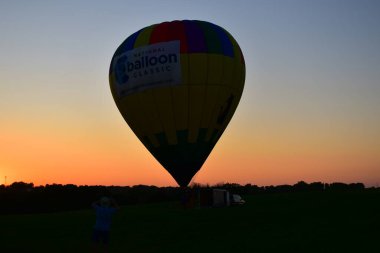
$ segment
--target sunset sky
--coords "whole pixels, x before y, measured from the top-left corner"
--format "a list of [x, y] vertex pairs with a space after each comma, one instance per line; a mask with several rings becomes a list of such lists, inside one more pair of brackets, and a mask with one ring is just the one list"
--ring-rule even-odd
[[120, 115], [111, 94], [108, 81], [109, 64], [116, 49], [129, 35], [146, 26], [165, 21], [189, 19], [204, 20], [220, 25], [230, 32], [240, 45], [246, 60], [246, 81], [242, 99], [231, 122], [193, 182], [214, 184], [222, 182], [247, 183], [262, 185], [293, 184], [302, 180], [309, 182], [362, 182], [369, 186], [378, 186], [380, 182], [380, 1], [356, 0], [279, 0], [245, 1], [233, 0], [149, 1], [0, 1], [0, 185], [7, 178], [7, 184], [17, 181], [32, 182], [36, 185], [46, 184], [131, 185], [142, 184], [162, 186], [176, 186], [175, 181], [138, 140]]

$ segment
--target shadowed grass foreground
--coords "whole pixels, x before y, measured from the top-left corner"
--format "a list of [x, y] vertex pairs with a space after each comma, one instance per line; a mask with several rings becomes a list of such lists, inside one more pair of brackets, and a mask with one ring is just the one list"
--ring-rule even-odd
[[[262, 194], [254, 196], [244, 196], [248, 203], [243, 206], [184, 210], [179, 207], [178, 203], [164, 203], [124, 206], [114, 218], [111, 233], [111, 252], [161, 252], [165, 253], [194, 252], [358, 252], [372, 252], [379, 247], [376, 242], [380, 237], [380, 192], [366, 190], [355, 192], [318, 192], [314, 193]], [[90, 238], [95, 215], [91, 209], [81, 211], [46, 214], [20, 215], [8, 215], [0, 216], [1, 230], [0, 234], [1, 252], [90, 252]]]

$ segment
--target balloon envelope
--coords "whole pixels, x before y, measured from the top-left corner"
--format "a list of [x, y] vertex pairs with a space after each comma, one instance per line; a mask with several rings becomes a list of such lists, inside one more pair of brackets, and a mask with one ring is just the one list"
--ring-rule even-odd
[[146, 27], [129, 36], [118, 48], [112, 58], [109, 75], [110, 87], [117, 106], [125, 120], [136, 135], [145, 146], [172, 176], [180, 186], [186, 186], [200, 169], [231, 119], [241, 98], [245, 77], [245, 65], [243, 56], [239, 46], [235, 40], [226, 30], [209, 22], [184, 20], [180, 21], [166, 22]]

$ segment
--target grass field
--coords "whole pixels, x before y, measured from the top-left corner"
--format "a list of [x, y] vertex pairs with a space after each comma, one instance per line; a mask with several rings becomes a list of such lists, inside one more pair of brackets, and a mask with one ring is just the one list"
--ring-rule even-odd
[[[357, 192], [326, 192], [312, 193], [264, 194], [245, 197], [247, 205], [225, 208], [209, 208], [184, 210], [175, 202], [128, 206], [123, 206], [114, 218], [111, 233], [111, 252], [161, 252], [165, 253], [198, 252], [362, 252], [380, 252], [380, 192], [368, 191]], [[95, 216], [92, 210], [46, 214], [20, 215], [8, 215], [0, 216], [0, 253], [14, 252], [90, 252], [90, 238]]]

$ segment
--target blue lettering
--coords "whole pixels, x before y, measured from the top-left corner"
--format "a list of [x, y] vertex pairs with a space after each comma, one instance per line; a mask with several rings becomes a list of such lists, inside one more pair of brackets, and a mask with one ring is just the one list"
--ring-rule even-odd
[[140, 70], [148, 67], [152, 67], [157, 65], [158, 64], [177, 63], [178, 59], [176, 54], [164, 54], [157, 56], [159, 57], [153, 56], [149, 57], [149, 56], [142, 57], [139, 59], [132, 62], [127, 61], [126, 65], [126, 69], [129, 73], [135, 70]]
[[157, 57], [151, 57], [149, 60], [149, 64], [153, 66], [157, 64]]
[[175, 54], [169, 54], [169, 61], [170, 63], [175, 62], [177, 62], [177, 55]]
[[127, 63], [128, 68], [128, 72], [130, 72], [134, 70], [134, 64], [130, 62]]
[[158, 59], [158, 60], [160, 64], [164, 64], [167, 63], [168, 59], [166, 55], [161, 55]]

